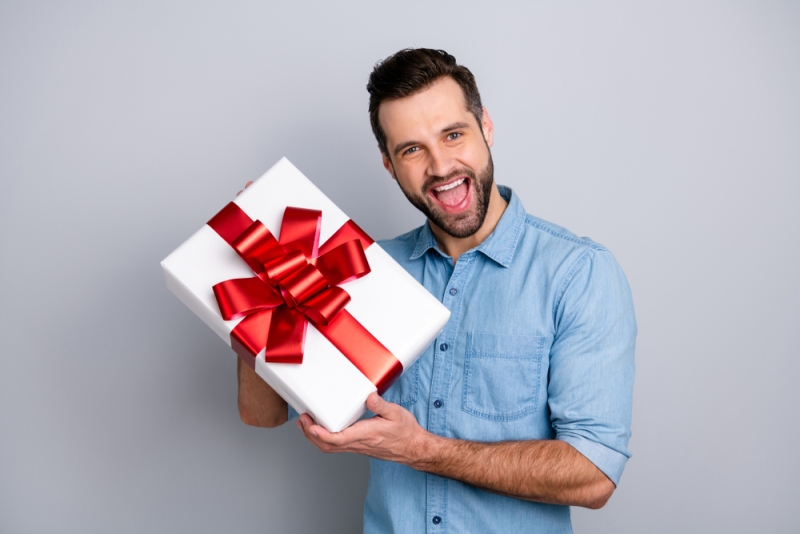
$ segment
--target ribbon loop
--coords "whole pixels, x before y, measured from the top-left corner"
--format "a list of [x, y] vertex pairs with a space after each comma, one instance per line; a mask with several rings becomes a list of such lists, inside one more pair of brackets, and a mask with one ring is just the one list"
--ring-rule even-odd
[[287, 207], [284, 212], [279, 240], [280, 244], [286, 251], [299, 250], [307, 259], [315, 258], [318, 254], [318, 246], [321, 227], [321, 211], [292, 207]]
[[344, 309], [351, 299], [350, 295], [342, 289], [334, 286], [327, 289], [315, 295], [306, 301], [298, 308], [315, 326], [322, 325], [328, 325], [335, 316]]
[[244, 278], [225, 281], [215, 285], [213, 289], [223, 320], [237, 319], [261, 310], [275, 307], [283, 303], [283, 298], [270, 286], [265, 284], [258, 278]]
[[322, 255], [317, 259], [316, 264], [317, 268], [322, 272], [331, 285], [337, 285], [348, 282], [368, 274], [371, 270], [362, 245], [360, 241], [356, 240], [350, 240], [336, 247]]
[[263, 265], [279, 258], [285, 254], [278, 242], [267, 228], [259, 221], [255, 221], [232, 242], [232, 246], [256, 273], [263, 271]]

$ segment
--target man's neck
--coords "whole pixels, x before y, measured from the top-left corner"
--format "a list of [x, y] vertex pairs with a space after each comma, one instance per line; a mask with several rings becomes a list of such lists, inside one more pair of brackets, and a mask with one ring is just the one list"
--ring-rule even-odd
[[494, 230], [509, 203], [501, 196], [497, 187], [496, 183], [493, 183], [486, 217], [483, 224], [476, 233], [471, 236], [464, 238], [457, 238], [450, 235], [445, 232], [433, 222], [429, 220], [430, 226], [439, 247], [444, 252], [453, 258], [454, 265], [456, 263], [461, 254], [477, 246], [485, 240]]

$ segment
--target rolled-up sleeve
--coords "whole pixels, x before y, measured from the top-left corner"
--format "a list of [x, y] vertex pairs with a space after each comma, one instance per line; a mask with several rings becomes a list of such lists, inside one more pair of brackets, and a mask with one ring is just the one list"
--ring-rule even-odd
[[617, 485], [630, 454], [627, 446], [630, 438], [635, 344], [637, 329], [630, 289], [624, 274], [611, 253], [603, 249], [589, 249], [582, 254], [569, 270], [560, 286], [554, 304], [555, 333], [550, 355], [550, 377], [548, 385], [548, 399], [552, 425], [559, 440], [569, 443], [608, 476]]

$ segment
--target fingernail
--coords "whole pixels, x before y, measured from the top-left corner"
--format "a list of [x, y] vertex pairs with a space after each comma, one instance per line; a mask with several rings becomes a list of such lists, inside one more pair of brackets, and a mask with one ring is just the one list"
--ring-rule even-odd
[[310, 433], [312, 436], [317, 437], [318, 437], [318, 435], [316, 431], [315, 430], [311, 430]]

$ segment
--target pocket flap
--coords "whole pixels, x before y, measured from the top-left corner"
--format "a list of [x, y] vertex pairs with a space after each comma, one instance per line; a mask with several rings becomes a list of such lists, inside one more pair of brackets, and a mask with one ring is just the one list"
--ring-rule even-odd
[[468, 341], [467, 352], [477, 357], [509, 358], [516, 359], [535, 359], [540, 351], [543, 340], [543, 336], [529, 335], [508, 335], [485, 333], [471, 333]]

